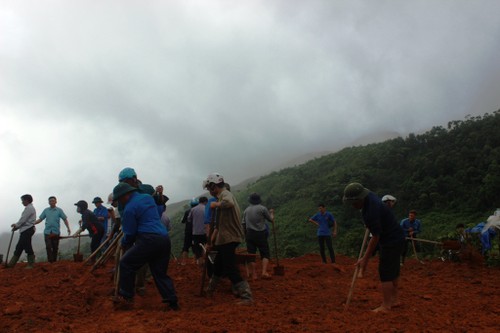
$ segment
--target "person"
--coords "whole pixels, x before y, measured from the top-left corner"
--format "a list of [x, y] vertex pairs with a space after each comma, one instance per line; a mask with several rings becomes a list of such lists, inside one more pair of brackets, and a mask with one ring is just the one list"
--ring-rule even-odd
[[395, 205], [397, 200], [394, 196], [390, 195], [384, 195], [382, 198], [382, 202], [391, 208], [393, 208]]
[[230, 191], [226, 189], [223, 176], [217, 173], [211, 173], [207, 178], [205, 182], [206, 188], [217, 196], [218, 202], [211, 202], [211, 208], [218, 210], [216, 223], [212, 234], [211, 245], [207, 245], [207, 251], [211, 251], [212, 245], [217, 252], [214, 263], [213, 272], [207, 287], [206, 291], [208, 295], [213, 295], [217, 285], [223, 276], [228, 277], [232, 284], [232, 288], [234, 292], [241, 300], [238, 304], [245, 305], [249, 305], [253, 303], [252, 294], [248, 282], [242, 279], [236, 260], [236, 249], [243, 239], [243, 232], [241, 222], [239, 206], [234, 196]]
[[[118, 177], [118, 181], [126, 183], [133, 187], [137, 189], [137, 193], [146, 194], [153, 196], [156, 190], [151, 185], [147, 184], [143, 184], [137, 177], [136, 171], [133, 168], [127, 167], [120, 171]], [[137, 292], [139, 296], [144, 296], [146, 293], [146, 287], [147, 281], [151, 274], [150, 273], [149, 268], [146, 263], [136, 274], [136, 282], [135, 284]], [[122, 204], [118, 203], [119, 214], [122, 214], [124, 207]]]
[[164, 191], [163, 185], [158, 185], [155, 190], [153, 197], [157, 206], [158, 212], [160, 217], [166, 210], [166, 204], [169, 199], [166, 195], [163, 194], [163, 189]]
[[121, 220], [120, 213], [118, 209], [118, 204], [117, 200], [114, 200], [113, 195], [111, 192], [108, 197], [108, 202], [111, 206], [112, 207], [108, 208], [109, 215], [111, 219], [111, 226], [110, 231], [107, 238], [108, 238], [108, 242], [112, 240], [116, 234], [117, 235], [120, 232], [121, 228]]
[[[247, 250], [249, 254], [256, 254], [258, 248], [262, 263], [262, 278], [267, 279], [272, 278], [267, 271], [267, 267], [270, 259], [270, 252], [268, 240], [269, 233], [266, 220], [274, 224], [274, 214], [269, 211], [266, 207], [261, 204], [261, 196], [257, 193], [251, 193], [248, 199], [250, 204], [244, 211], [242, 221], [245, 231], [245, 239], [247, 246]], [[250, 262], [250, 274], [255, 281], [258, 277], [256, 271], [256, 262]]]
[[356, 209], [361, 210], [363, 222], [368, 230], [373, 236], [369, 242], [365, 253], [356, 263], [361, 270], [365, 271], [369, 260], [377, 244], [380, 243], [379, 276], [382, 286], [382, 290], [383, 300], [381, 305], [372, 311], [377, 312], [389, 311], [394, 307], [398, 305], [398, 288], [400, 273], [399, 259], [404, 245], [404, 233], [394, 216], [391, 209], [383, 203], [378, 196], [364, 187], [359, 183], [351, 183], [344, 188], [343, 202], [350, 205]]
[[45, 208], [42, 213], [39, 217], [34, 223], [36, 225], [40, 223], [46, 219], [44, 231], [44, 239], [46, 247], [47, 257], [48, 262], [51, 263], [57, 261], [58, 250], [59, 246], [60, 230], [60, 220], [63, 220], [66, 226], [68, 235], [72, 234], [71, 232], [67, 216], [62, 209], [56, 206], [57, 200], [55, 196], [52, 196], [48, 198], [49, 207]]
[[[330, 259], [332, 264], [335, 264], [335, 255], [332, 243], [332, 235], [334, 239], [337, 235], [337, 224], [335, 219], [333, 215], [328, 211], [323, 203], [318, 204], [318, 212], [313, 216], [308, 219], [308, 221], [318, 226], [317, 233], [318, 240], [322, 262], [326, 265], [325, 242], [329, 251]], [[333, 231], [330, 230], [333, 228]]]
[[198, 200], [198, 204], [190, 210], [188, 217], [188, 221], [192, 226], [192, 241], [193, 251], [195, 255], [196, 262], [200, 267], [204, 265], [203, 258], [203, 251], [200, 244], [207, 244], [207, 236], [205, 224], [205, 206], [208, 200], [206, 196], [201, 196]]
[[[419, 243], [412, 240], [411, 238], [417, 238], [417, 236], [421, 231], [421, 224], [420, 220], [416, 219], [417, 214], [416, 210], [410, 210], [408, 218], [402, 219], [400, 223], [402, 230], [403, 228], [405, 238], [410, 238], [405, 241], [403, 250], [401, 258], [401, 264], [403, 265], [405, 261], [408, 251], [409, 246], [415, 246], [415, 250], [418, 251], [419, 249]], [[413, 244], [409, 243], [413, 242]]]
[[113, 188], [113, 196], [125, 207], [121, 218], [123, 235], [121, 245], [125, 252], [120, 261], [120, 271], [118, 296], [113, 299], [116, 307], [123, 306], [127, 307], [132, 304], [135, 293], [135, 276], [138, 270], [145, 265], [149, 266], [157, 288], [162, 298], [162, 303], [168, 303], [169, 308], [176, 311], [180, 309], [173, 282], [167, 274], [170, 257], [171, 243], [167, 230], [160, 220], [155, 202], [151, 195], [138, 193], [138, 189], [126, 183], [120, 183]]
[[99, 222], [103, 225], [103, 228], [104, 232], [102, 241], [104, 241], [107, 237], [109, 235], [108, 224], [109, 213], [107, 208], [102, 205], [103, 201], [100, 197], [95, 197], [92, 202], [95, 206], [95, 208], [93, 212], [97, 218]]
[[[82, 216], [80, 227], [73, 235], [74, 238], [78, 237], [84, 230], [88, 230], [89, 237], [91, 238], [90, 249], [92, 254], [96, 251], [100, 244], [104, 234], [104, 229], [103, 225], [99, 221], [97, 217], [93, 212], [88, 209], [88, 203], [84, 200], [79, 200], [75, 205], [77, 208], [77, 212], [81, 214], [81, 218]], [[95, 255], [92, 260], [92, 262], [95, 262]]]
[[194, 198], [190, 201], [190, 207], [184, 213], [181, 223], [185, 224], [184, 237], [183, 247], [182, 248], [180, 265], [186, 265], [186, 261], [188, 257], [189, 250], [192, 246], [193, 225], [188, 219], [191, 210], [198, 205], [198, 199]]
[[19, 230], [20, 236], [12, 257], [6, 267], [12, 268], [16, 265], [23, 251], [27, 253], [28, 264], [25, 268], [30, 269], [34, 267], [35, 259], [35, 255], [32, 246], [32, 237], [35, 232], [35, 228], [34, 223], [36, 219], [36, 211], [32, 203], [34, 198], [29, 194], [21, 195], [21, 201], [24, 207], [25, 207], [18, 222], [11, 225], [12, 231]]

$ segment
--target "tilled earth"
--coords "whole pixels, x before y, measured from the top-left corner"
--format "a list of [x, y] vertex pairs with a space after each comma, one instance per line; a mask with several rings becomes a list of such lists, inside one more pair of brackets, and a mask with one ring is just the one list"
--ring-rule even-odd
[[[356, 281], [353, 297], [348, 310], [343, 311], [352, 280], [355, 259], [338, 255], [339, 270], [328, 264], [321, 264], [319, 256], [312, 254], [301, 257], [279, 261], [285, 268], [285, 276], [274, 276], [269, 280], [259, 279], [250, 283], [255, 299], [254, 306], [237, 306], [228, 281], [222, 283], [213, 298], [198, 297], [200, 285], [200, 270], [192, 263], [182, 266], [172, 261], [168, 273], [174, 280], [182, 311], [165, 311], [153, 282], [148, 283], [146, 295], [136, 297], [133, 309], [129, 311], [114, 310], [110, 295], [113, 289], [110, 263], [90, 274], [90, 267], [75, 262], [37, 263], [34, 270], [25, 270], [23, 262], [12, 269], [0, 268], [0, 332], [97, 332], [104, 333], [139, 332], [500, 332], [500, 269], [462, 263], [443, 262], [439, 260], [420, 262], [409, 258], [402, 270], [400, 294], [402, 305], [389, 313], [374, 313], [370, 311], [381, 303], [380, 285], [377, 276], [377, 258], [373, 259], [364, 278]], [[244, 267], [241, 274], [246, 275]]]

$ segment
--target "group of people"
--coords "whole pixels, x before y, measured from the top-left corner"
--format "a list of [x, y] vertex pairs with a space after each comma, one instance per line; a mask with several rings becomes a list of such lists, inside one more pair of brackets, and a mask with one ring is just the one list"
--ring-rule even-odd
[[[21, 202], [25, 207], [18, 222], [11, 225], [13, 231], [19, 230], [20, 236], [13, 255], [7, 265], [7, 267], [14, 267], [20, 258], [23, 251], [27, 253], [28, 263], [27, 268], [33, 268], [35, 260], [35, 255], [32, 246], [32, 237], [35, 233], [37, 224], [45, 220], [44, 238], [47, 256], [47, 261], [51, 263], [57, 261], [59, 246], [59, 242], [61, 238], [61, 221], [63, 221], [66, 227], [68, 235], [72, 235], [67, 215], [60, 207], [57, 207], [57, 198], [51, 195], [48, 199], [49, 207], [45, 208], [37, 219], [36, 216], [36, 211], [33, 205], [33, 198], [30, 194], [26, 194], [21, 197]], [[76, 203], [77, 211], [82, 214], [81, 227], [77, 233], [78, 234], [83, 230], [88, 229], [92, 237], [92, 248], [95, 249], [103, 241], [108, 225], [109, 211], [102, 205], [103, 201], [100, 197], [96, 197], [93, 201], [96, 207], [93, 212], [88, 209], [88, 204], [82, 200]]]
[[[168, 197], [164, 196], [161, 185], [155, 188], [141, 182], [132, 168], [125, 168], [119, 173], [118, 182], [110, 196], [113, 208], [103, 210], [102, 201], [98, 196], [92, 202], [97, 206], [94, 212], [90, 211], [86, 202], [82, 199], [75, 204], [82, 217], [80, 229], [72, 235], [77, 238], [83, 230], [88, 230], [92, 239], [91, 246], [93, 252], [105, 238], [115, 236], [118, 230], [122, 231], [121, 246], [123, 253], [119, 265], [119, 289], [114, 301], [118, 307], [131, 305], [136, 292], [136, 275], [142, 267], [148, 266], [163, 301], [173, 310], [179, 310], [179, 304], [172, 279], [167, 274], [171, 251], [169, 232], [169, 221], [164, 218]], [[184, 245], [183, 251], [187, 251], [191, 245], [198, 263], [204, 270], [208, 253], [216, 253], [209, 274], [210, 279], [206, 291], [207, 295], [213, 295], [222, 277], [231, 280], [233, 294], [240, 298], [239, 304], [252, 304], [253, 298], [249, 284], [241, 275], [236, 259], [236, 247], [245, 240], [249, 254], [256, 254], [258, 249], [262, 260], [262, 278], [269, 278], [267, 271], [270, 255], [268, 242], [269, 230], [266, 221], [274, 223], [274, 212], [262, 205], [260, 196], [254, 192], [249, 198], [250, 204], [241, 217], [239, 205], [221, 174], [211, 173], [203, 182], [202, 187], [210, 192], [211, 198], [203, 197], [191, 202], [191, 208], [185, 215], [186, 230], [191, 236]], [[406, 238], [413, 238], [421, 231], [421, 223], [415, 218], [416, 212], [410, 211], [409, 218], [398, 223], [391, 209], [397, 199], [388, 195], [382, 199], [358, 183], [351, 183], [344, 190], [343, 202], [361, 211], [364, 224], [372, 235], [365, 253], [356, 263], [363, 272], [376, 248], [380, 249], [379, 275], [382, 285], [383, 302], [375, 311], [387, 311], [398, 305], [397, 294], [400, 270], [400, 259], [407, 245]], [[61, 219], [65, 224], [69, 236], [71, 232], [67, 217], [57, 205], [56, 197], [49, 197], [49, 205], [37, 219], [31, 195], [27, 194], [20, 197], [25, 208], [18, 223], [12, 225], [13, 230], [19, 230], [21, 234], [13, 256], [8, 266], [13, 267], [24, 249], [28, 256], [28, 267], [33, 268], [34, 255], [30, 239], [35, 231], [35, 225], [46, 219], [45, 239], [49, 263], [56, 261]], [[318, 226], [318, 238], [322, 261], [326, 264], [325, 243], [329, 250], [331, 263], [336, 263], [331, 239], [337, 235], [337, 224], [332, 214], [327, 211], [324, 204], [320, 204], [318, 213], [307, 220]], [[108, 232], [107, 219], [111, 216], [114, 223]], [[256, 279], [255, 262], [251, 267], [251, 277]]]

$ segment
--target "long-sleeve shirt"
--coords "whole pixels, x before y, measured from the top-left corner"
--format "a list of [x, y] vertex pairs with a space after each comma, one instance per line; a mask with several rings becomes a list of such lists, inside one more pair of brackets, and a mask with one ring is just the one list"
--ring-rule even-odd
[[362, 209], [362, 214], [365, 226], [369, 229], [373, 236], [380, 236], [379, 242], [381, 247], [398, 243], [404, 241], [404, 236], [403, 231], [394, 216], [391, 209], [382, 202], [374, 193], [370, 192], [364, 200], [364, 205]]
[[130, 196], [129, 200], [126, 204], [121, 218], [122, 230], [124, 235], [121, 242], [125, 246], [129, 246], [133, 244], [138, 234], [145, 233], [164, 235], [168, 235], [168, 231], [161, 221], [155, 202], [151, 195], [144, 194], [133, 192]]
[[412, 228], [413, 230], [413, 237], [417, 237], [418, 233], [419, 235], [421, 231], [421, 224], [420, 220], [416, 219], [412, 221], [408, 218], [404, 218], [400, 223], [400, 225], [404, 232], [405, 236], [405, 237], [409, 237], [410, 235], [409, 229]]
[[266, 225], [265, 221], [273, 222], [268, 210], [266, 207], [260, 204], [256, 205], [251, 205], [246, 208], [243, 214], [243, 218], [242, 222], [246, 225], [246, 229], [249, 229], [257, 231], [262, 231], [266, 230]]
[[24, 210], [23, 211], [19, 220], [15, 225], [16, 229], [19, 229], [20, 233], [34, 226], [34, 222], [36, 221], [36, 211], [31, 202], [30, 204], [26, 205]]
[[230, 243], [241, 243], [244, 236], [243, 230], [241, 224], [240, 213], [240, 209], [238, 204], [232, 193], [225, 189], [218, 195], [218, 200], [222, 205], [219, 207], [220, 213], [219, 221], [216, 222], [216, 227], [218, 231], [215, 241], [215, 245], [222, 245]]

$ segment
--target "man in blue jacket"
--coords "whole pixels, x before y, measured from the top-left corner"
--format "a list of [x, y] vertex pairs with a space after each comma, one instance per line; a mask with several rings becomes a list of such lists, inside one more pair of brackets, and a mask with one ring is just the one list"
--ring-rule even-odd
[[118, 309], [122, 306], [128, 308], [132, 303], [135, 292], [135, 274], [144, 264], [149, 264], [150, 269], [163, 303], [168, 303], [171, 310], [179, 310], [178, 301], [172, 280], [167, 274], [170, 256], [171, 244], [167, 229], [161, 222], [155, 202], [151, 195], [138, 193], [136, 188], [126, 183], [119, 183], [113, 190], [113, 196], [124, 208], [121, 219], [123, 235], [121, 246], [126, 251], [120, 262], [119, 295], [114, 301]]

